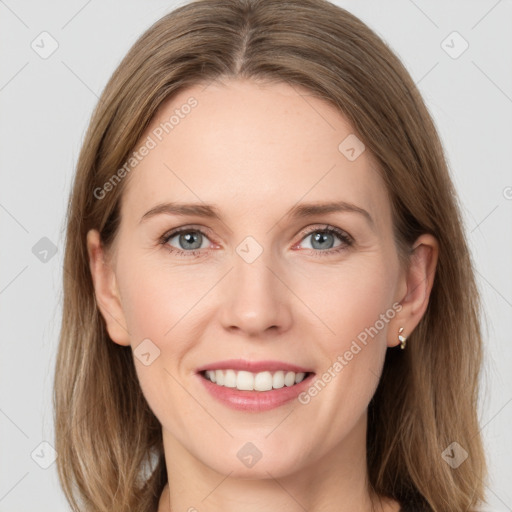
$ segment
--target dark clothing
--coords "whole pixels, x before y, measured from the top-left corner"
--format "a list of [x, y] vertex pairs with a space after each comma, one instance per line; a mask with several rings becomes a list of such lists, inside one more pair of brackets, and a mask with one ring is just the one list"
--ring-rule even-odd
[[424, 505], [419, 505], [409, 502], [407, 503], [403, 502], [405, 503], [401, 503], [401, 505], [400, 512], [428, 512], [432, 509], [429, 508]]

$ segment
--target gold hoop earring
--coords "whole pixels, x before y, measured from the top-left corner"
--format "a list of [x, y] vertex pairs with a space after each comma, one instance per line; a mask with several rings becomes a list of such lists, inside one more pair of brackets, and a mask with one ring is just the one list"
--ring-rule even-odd
[[406, 345], [406, 342], [407, 338], [400, 334], [403, 332], [404, 328], [402, 326], [399, 330], [398, 338], [401, 343], [400, 342], [400, 347], [401, 349], [405, 349]]

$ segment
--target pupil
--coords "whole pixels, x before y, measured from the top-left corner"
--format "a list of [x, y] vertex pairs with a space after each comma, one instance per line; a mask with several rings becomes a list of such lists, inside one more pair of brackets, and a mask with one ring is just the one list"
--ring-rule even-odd
[[192, 247], [189, 246], [189, 248], [196, 249], [200, 247], [201, 243], [199, 242], [198, 246], [197, 241], [199, 237], [191, 232], [184, 234], [181, 238], [185, 240], [186, 244], [194, 243], [195, 242], [197, 246]]
[[[313, 247], [315, 247], [315, 243], [319, 242], [320, 244], [323, 242], [325, 242], [328, 237], [332, 238], [332, 235], [328, 233], [316, 233], [318, 234], [314, 235]], [[318, 247], [321, 248], [326, 248], [324, 247]]]

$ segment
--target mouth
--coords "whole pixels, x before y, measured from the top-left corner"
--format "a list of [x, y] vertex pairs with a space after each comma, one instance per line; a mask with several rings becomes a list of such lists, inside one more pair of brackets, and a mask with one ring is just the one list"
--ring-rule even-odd
[[249, 413], [260, 413], [280, 407], [292, 402], [313, 383], [315, 373], [311, 369], [280, 361], [250, 361], [239, 359], [231, 359], [210, 364], [197, 369], [196, 375], [205, 391], [220, 403], [229, 408]]
[[229, 369], [213, 369], [200, 371], [199, 374], [206, 380], [220, 387], [234, 388], [240, 391], [246, 391], [263, 392], [280, 389], [286, 387], [292, 387], [299, 384], [312, 375], [314, 372], [297, 372], [286, 370], [252, 372], [243, 370]]

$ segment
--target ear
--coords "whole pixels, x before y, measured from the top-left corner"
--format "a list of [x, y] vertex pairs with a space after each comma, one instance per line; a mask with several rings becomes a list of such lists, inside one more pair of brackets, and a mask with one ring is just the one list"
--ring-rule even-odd
[[414, 242], [410, 258], [410, 267], [404, 276], [401, 288], [405, 288], [405, 293], [398, 302], [402, 305], [402, 309], [390, 325], [388, 346], [393, 347], [399, 344], [398, 331], [400, 327], [405, 328], [401, 334], [407, 338], [418, 325], [427, 308], [434, 281], [439, 251], [439, 245], [437, 239], [429, 234], [423, 234]]
[[89, 257], [89, 264], [95, 291], [96, 301], [106, 324], [107, 330], [110, 337], [114, 342], [120, 345], [126, 346], [130, 345], [130, 341], [129, 336], [117, 286], [116, 277], [113, 269], [110, 263], [105, 261], [105, 256], [98, 230], [90, 230], [87, 234], [87, 246]]

